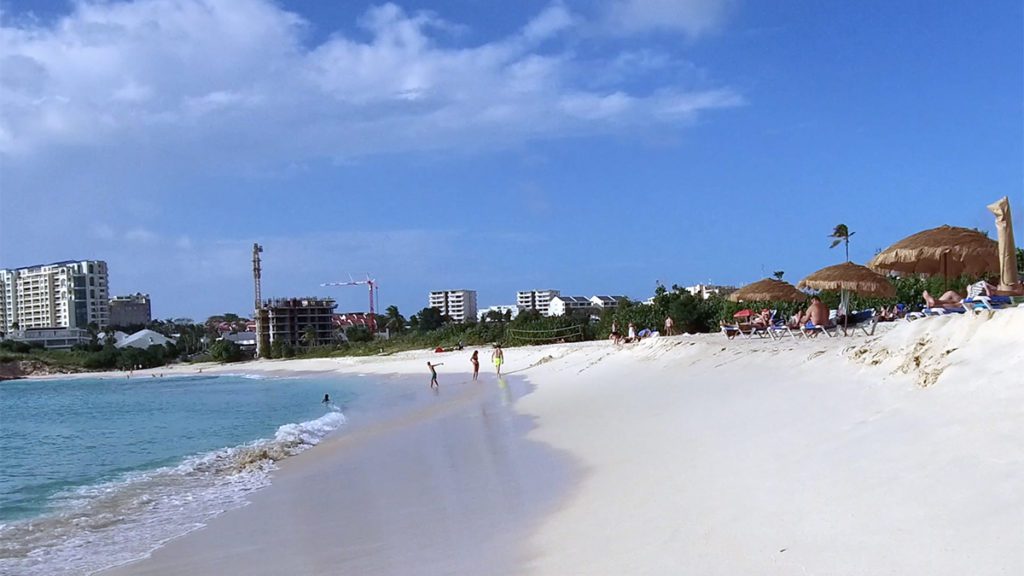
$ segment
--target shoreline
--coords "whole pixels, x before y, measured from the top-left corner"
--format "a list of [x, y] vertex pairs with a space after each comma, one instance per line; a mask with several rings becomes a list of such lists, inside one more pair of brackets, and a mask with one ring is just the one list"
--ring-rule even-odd
[[[250, 495], [250, 505], [213, 517], [205, 526], [161, 545], [146, 558], [96, 573], [101, 575], [222, 573], [277, 574], [292, 572], [294, 558], [312, 558], [327, 573], [428, 573], [477, 572], [515, 574], [523, 554], [517, 545], [571, 485], [572, 465], [564, 456], [525, 437], [532, 419], [513, 413], [508, 407], [532, 389], [523, 379], [472, 383], [467, 375], [445, 375], [440, 395], [421, 394], [412, 405], [372, 413], [358, 412], [349, 417], [348, 424], [311, 449], [281, 462], [268, 487]], [[384, 383], [398, 379], [407, 384], [409, 374], [378, 375]], [[547, 470], [543, 475], [520, 475], [515, 470]], [[368, 527], [348, 520], [377, 518]], [[374, 558], [365, 558], [360, 550], [375, 548]], [[424, 478], [423, 485], [406, 480], [410, 475]], [[286, 532], [269, 528], [273, 525], [288, 525]], [[444, 482], [430, 480], [444, 472]], [[267, 526], [267, 530], [252, 530], [253, 525]], [[495, 517], [502, 518], [498, 528], [493, 527]], [[451, 474], [453, 465], [463, 472]]]
[[[207, 526], [165, 544], [149, 557], [99, 574], [379, 574], [754, 573], [762, 574], [829, 573], [1012, 574], [1024, 566], [1024, 495], [1010, 488], [1024, 483], [1020, 439], [1024, 434], [1024, 310], [939, 318], [903, 324], [870, 337], [727, 341], [722, 335], [661, 337], [622, 347], [598, 341], [506, 349], [506, 388], [498, 387], [493, 371], [483, 372], [479, 383], [468, 382], [468, 371], [441, 372], [441, 395], [421, 397], [429, 403], [407, 413], [362, 414], [314, 448], [283, 462], [269, 486], [251, 496], [250, 505], [216, 516]], [[408, 352], [385, 357], [267, 361], [228, 365], [205, 373], [360, 375], [380, 383], [422, 377], [421, 395], [427, 391], [426, 359], [442, 360], [452, 370], [471, 349], [456, 353]]]

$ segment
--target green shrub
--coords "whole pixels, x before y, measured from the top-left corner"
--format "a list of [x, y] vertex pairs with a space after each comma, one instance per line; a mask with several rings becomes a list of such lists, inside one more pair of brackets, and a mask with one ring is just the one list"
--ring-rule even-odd
[[273, 342], [270, 348], [270, 358], [291, 358], [295, 356], [295, 348], [290, 344], [280, 340]]
[[210, 347], [209, 354], [214, 361], [227, 363], [240, 361], [243, 356], [242, 351], [236, 343], [228, 340], [218, 340]]
[[348, 327], [345, 332], [345, 335], [349, 342], [357, 343], [360, 342], [369, 342], [373, 340], [374, 336], [366, 326], [361, 326], [357, 325]]

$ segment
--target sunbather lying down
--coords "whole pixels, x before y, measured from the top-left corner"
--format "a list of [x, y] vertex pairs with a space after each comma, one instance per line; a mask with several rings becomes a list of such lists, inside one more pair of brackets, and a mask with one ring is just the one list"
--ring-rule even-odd
[[[995, 285], [983, 280], [968, 286], [967, 293], [967, 298], [975, 298], [979, 296], [1007, 296], [1024, 295], [1024, 286], [1019, 284], [1010, 288], [1009, 290], [1000, 289]], [[956, 308], [964, 306], [964, 297], [954, 291], [950, 290], [945, 292], [937, 299], [930, 295], [928, 291], [924, 291], [922, 295], [925, 302], [928, 307], [935, 308], [939, 307], [946, 308]]]
[[934, 297], [926, 290], [921, 294], [928, 308], [957, 308], [962, 306], [963, 298], [959, 293], [951, 290], [945, 292], [938, 298]]

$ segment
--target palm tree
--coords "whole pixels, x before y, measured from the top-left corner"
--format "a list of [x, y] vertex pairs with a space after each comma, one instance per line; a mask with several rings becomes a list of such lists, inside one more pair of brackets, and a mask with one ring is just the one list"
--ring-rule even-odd
[[386, 321], [385, 325], [388, 330], [392, 332], [399, 333], [404, 329], [405, 321], [404, 317], [400, 313], [398, 307], [394, 305], [391, 305], [386, 308], [385, 313]]
[[845, 246], [846, 262], [849, 262], [849, 238], [856, 232], [850, 232], [846, 224], [839, 224], [835, 226], [833, 233], [828, 237], [833, 238], [830, 248], [834, 248], [842, 242]]

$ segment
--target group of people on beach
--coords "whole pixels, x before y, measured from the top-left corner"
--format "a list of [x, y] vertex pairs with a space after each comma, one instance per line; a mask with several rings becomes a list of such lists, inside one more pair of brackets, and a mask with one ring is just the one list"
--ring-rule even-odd
[[[931, 308], [955, 308], [970, 307], [970, 301], [980, 296], [1024, 296], [1024, 284], [1019, 284], [1008, 289], [1002, 289], [986, 280], [981, 280], [968, 286], [965, 295], [952, 290], [947, 291], [937, 298], [925, 290], [922, 295], [925, 305]], [[837, 316], [833, 318], [829, 309], [818, 296], [812, 296], [807, 310], [799, 309], [788, 319], [787, 326], [792, 329], [807, 327], [823, 326], [828, 327], [843, 324], [845, 311], [840, 310]], [[892, 321], [905, 317], [908, 309], [902, 303], [890, 307], [883, 307], [874, 311], [874, 315], [877, 321]], [[775, 321], [770, 310], [765, 309], [751, 318], [750, 325], [756, 328], [766, 328]]]
[[[627, 326], [627, 330], [625, 335], [620, 332], [617, 321], [613, 320], [609, 337], [613, 344], [617, 345], [625, 343], [632, 343], [648, 337], [659, 336], [660, 332], [646, 328], [638, 331], [635, 323], [629, 322]], [[674, 335], [674, 321], [670, 316], [665, 319], [665, 335]]]
[[[492, 349], [491, 356], [491, 360], [495, 367], [497, 375], [501, 377], [501, 368], [504, 363], [504, 353], [500, 343], [495, 343]], [[443, 363], [433, 363], [427, 360], [427, 366], [431, 373], [430, 388], [437, 390], [439, 387], [436, 368], [445, 364]], [[474, 350], [470, 357], [470, 362], [473, 368], [473, 373], [472, 378], [474, 381], [478, 380], [480, 363], [478, 350]]]
[[[798, 309], [787, 319], [786, 326], [791, 329], [800, 329], [805, 327], [824, 326], [831, 326], [830, 311], [818, 296], [812, 296], [807, 309]], [[765, 329], [777, 322], [771, 310], [764, 308], [758, 314], [753, 314], [749, 321], [749, 326], [753, 328]]]

